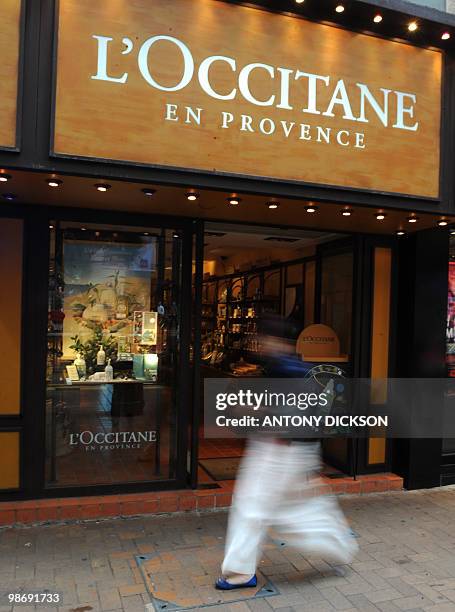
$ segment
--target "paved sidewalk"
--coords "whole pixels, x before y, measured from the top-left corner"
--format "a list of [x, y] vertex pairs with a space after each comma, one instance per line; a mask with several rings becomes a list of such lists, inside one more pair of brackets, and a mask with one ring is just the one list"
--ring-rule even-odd
[[[82, 612], [117, 610], [127, 612], [181, 609], [191, 606], [202, 609], [198, 602], [215, 604], [204, 609], [214, 612], [219, 610], [240, 612], [277, 610], [282, 612], [350, 610], [391, 612], [406, 610], [410, 611], [455, 612], [455, 486], [427, 491], [386, 493], [344, 497], [340, 500], [357, 535], [361, 551], [351, 566], [333, 566], [321, 559], [304, 557], [286, 545], [274, 533], [267, 543], [261, 567], [262, 597], [253, 597], [254, 593], [236, 592], [234, 603], [211, 587], [222, 555], [226, 518], [226, 512], [191, 513], [15, 528], [6, 528], [0, 531], [0, 592], [21, 588], [54, 590], [63, 593], [63, 603], [59, 610]], [[15, 606], [17, 612], [35, 609], [29, 606]], [[57, 610], [43, 606], [38, 610]], [[153, 592], [157, 599], [151, 606]], [[8, 605], [0, 610], [12, 610]]]

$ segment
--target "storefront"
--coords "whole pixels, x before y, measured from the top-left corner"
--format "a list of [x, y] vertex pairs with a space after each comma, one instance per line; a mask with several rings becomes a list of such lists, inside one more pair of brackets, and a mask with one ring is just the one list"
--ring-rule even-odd
[[[1, 29], [0, 218], [0, 336], [2, 341], [0, 399], [1, 500], [195, 487], [217, 481], [216, 468], [206, 460], [240, 455], [241, 449], [203, 439], [201, 415], [204, 377], [252, 374], [262, 367], [256, 322], [263, 312], [279, 313], [296, 323], [298, 349], [316, 365], [328, 364], [353, 377], [446, 377], [447, 289], [450, 227], [455, 221], [453, 171], [454, 30], [451, 16], [415, 7], [415, 16], [403, 13], [403, 3], [390, 1], [386, 11], [369, 2], [291, 1], [241, 3], [207, 0], [99, 1], [77, 0], [7, 0]], [[393, 471], [403, 476], [409, 488], [440, 485], [442, 440], [389, 441], [371, 432], [369, 439], [325, 442], [324, 456], [332, 471], [351, 475]]]

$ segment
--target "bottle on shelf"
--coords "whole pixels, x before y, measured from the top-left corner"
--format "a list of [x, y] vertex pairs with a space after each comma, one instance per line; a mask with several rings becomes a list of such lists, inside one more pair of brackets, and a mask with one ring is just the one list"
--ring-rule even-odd
[[76, 358], [74, 361], [74, 365], [76, 366], [79, 376], [80, 380], [85, 378], [87, 373], [86, 366], [86, 362], [82, 354], [78, 353]]
[[98, 353], [96, 358], [97, 366], [105, 366], [106, 360], [106, 354], [104, 350], [102, 345], [100, 345]]
[[113, 368], [111, 364], [111, 359], [108, 359], [108, 363], [105, 368], [105, 381], [108, 382], [112, 382], [113, 380]]

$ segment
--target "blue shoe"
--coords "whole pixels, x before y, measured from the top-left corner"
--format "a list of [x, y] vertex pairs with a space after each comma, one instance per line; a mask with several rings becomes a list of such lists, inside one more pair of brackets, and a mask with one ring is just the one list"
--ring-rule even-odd
[[215, 584], [215, 588], [219, 590], [231, 590], [247, 588], [253, 588], [257, 586], [257, 577], [255, 574], [248, 582], [239, 584], [232, 584], [230, 583], [222, 577], [218, 578]]

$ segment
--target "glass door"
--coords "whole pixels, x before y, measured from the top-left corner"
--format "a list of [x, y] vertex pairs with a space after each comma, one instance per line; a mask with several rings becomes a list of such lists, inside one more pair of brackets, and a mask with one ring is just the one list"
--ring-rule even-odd
[[[352, 357], [351, 353], [352, 339], [353, 305], [354, 265], [354, 251], [352, 245], [340, 249], [335, 245], [324, 245], [318, 260], [318, 274], [317, 285], [318, 289], [317, 302], [317, 322], [322, 324], [333, 330], [339, 342], [339, 356], [335, 365], [343, 371], [346, 376], [352, 376]], [[357, 452], [352, 440], [341, 438], [323, 440], [323, 455], [326, 462], [331, 465], [346, 473], [352, 473], [356, 462], [353, 456]], [[331, 360], [326, 360], [328, 364]]]
[[182, 350], [183, 292], [183, 233], [173, 229], [124, 227], [51, 222], [51, 237], [47, 363], [46, 444], [45, 483], [48, 489], [111, 485], [125, 485], [175, 480], [180, 476], [179, 390], [188, 357]]

